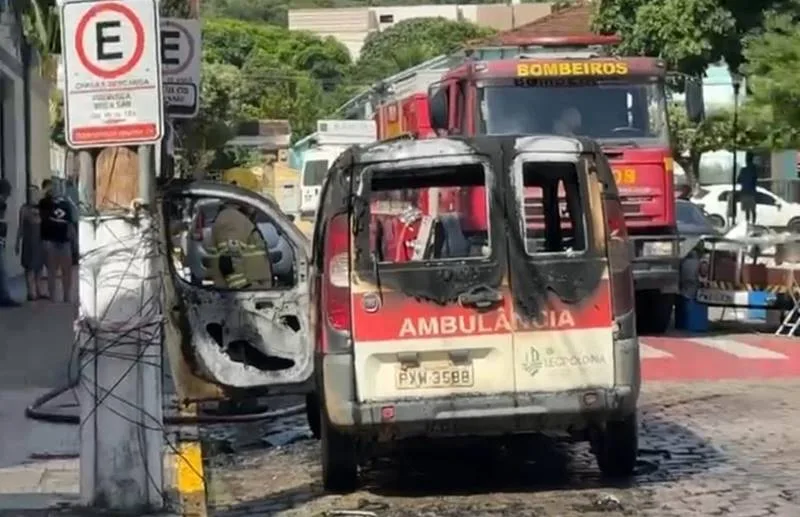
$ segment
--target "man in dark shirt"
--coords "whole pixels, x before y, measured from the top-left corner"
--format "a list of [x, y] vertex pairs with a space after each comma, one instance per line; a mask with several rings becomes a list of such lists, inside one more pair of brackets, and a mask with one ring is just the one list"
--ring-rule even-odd
[[61, 196], [54, 195], [52, 181], [48, 179], [43, 182], [42, 187], [44, 195], [39, 204], [39, 208], [41, 219], [41, 237], [46, 258], [49, 295], [51, 299], [55, 300], [56, 277], [60, 272], [63, 298], [64, 302], [70, 302], [72, 272], [72, 244], [74, 223], [72, 213], [72, 208], [68, 200]]
[[746, 217], [747, 224], [756, 224], [756, 199], [757, 181], [758, 177], [757, 173], [757, 169], [754, 163], [753, 155], [750, 153], [746, 153], [746, 165], [740, 170], [738, 180], [741, 189], [740, 194], [741, 205]]

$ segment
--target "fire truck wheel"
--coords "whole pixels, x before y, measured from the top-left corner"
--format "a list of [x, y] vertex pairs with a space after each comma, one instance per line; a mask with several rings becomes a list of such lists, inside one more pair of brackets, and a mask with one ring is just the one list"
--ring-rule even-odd
[[325, 413], [324, 404], [320, 404], [321, 436], [322, 477], [325, 490], [338, 493], [349, 493], [355, 491], [358, 486], [358, 464], [357, 445], [355, 437], [344, 434], [334, 428], [330, 423]]
[[636, 298], [637, 308], [637, 330], [639, 334], [662, 334], [667, 331], [671, 322], [673, 313], [675, 298], [673, 294], [665, 294], [658, 292], [643, 292], [637, 294]]
[[314, 438], [318, 440], [320, 439], [320, 424], [321, 416], [318, 396], [314, 393], [310, 393], [306, 395], [306, 415], [308, 424]]
[[635, 414], [623, 420], [608, 422], [603, 430], [597, 432], [594, 436], [592, 446], [600, 470], [603, 475], [610, 478], [625, 478], [633, 475], [636, 465], [638, 453], [638, 420]]

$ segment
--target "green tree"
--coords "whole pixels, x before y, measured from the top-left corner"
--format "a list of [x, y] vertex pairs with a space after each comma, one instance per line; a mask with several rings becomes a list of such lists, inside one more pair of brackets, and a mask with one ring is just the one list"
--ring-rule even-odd
[[49, 117], [52, 136], [57, 137], [55, 141], [65, 145], [63, 134], [63, 102], [61, 94], [54, 88], [57, 78], [58, 56], [60, 52], [60, 28], [58, 10], [54, 0], [24, 0], [20, 3], [21, 9], [20, 14], [25, 40], [35, 51], [39, 58], [39, 74], [51, 85], [49, 101]]
[[402, 21], [383, 31], [371, 33], [365, 40], [357, 66], [357, 80], [368, 83], [376, 81], [437, 56], [455, 51], [467, 41], [486, 37], [494, 33], [492, 29], [483, 28], [466, 21], [454, 21], [439, 17], [440, 18], [419, 18]]
[[203, 18], [227, 18], [257, 22], [263, 22], [286, 27], [288, 20], [288, 0], [207, 0], [202, 3]]
[[594, 28], [603, 33], [618, 33], [624, 39], [618, 51], [625, 54], [659, 56], [666, 60], [670, 68], [694, 76], [703, 74], [708, 66], [723, 59], [736, 71], [743, 60], [741, 41], [743, 37], [762, 25], [764, 13], [770, 9], [785, 9], [790, 0], [604, 0], [597, 3], [593, 21]]
[[745, 40], [744, 55], [746, 59], [745, 71], [748, 76], [752, 112], [769, 130], [765, 136], [766, 144], [773, 148], [794, 148], [800, 146], [800, 2], [794, 2], [793, 10], [787, 9], [783, 12], [773, 11], [766, 16], [763, 30]]
[[183, 158], [187, 171], [204, 171], [224, 148], [225, 144], [235, 136], [236, 125], [243, 118], [242, 93], [242, 79], [240, 70], [232, 65], [217, 63], [203, 63], [200, 97], [200, 109], [196, 118], [179, 121], [180, 131], [179, 144], [184, 149]]
[[307, 32], [293, 31], [278, 27], [258, 23], [227, 19], [210, 19], [205, 22], [203, 32], [204, 59], [209, 62], [230, 64], [241, 68], [256, 49], [273, 56], [275, 60], [299, 71], [308, 72], [316, 80], [324, 84], [326, 88], [333, 91], [349, 72], [351, 64], [349, 53], [344, 45], [331, 37], [323, 39]]
[[672, 142], [672, 154], [676, 161], [684, 168], [691, 183], [696, 183], [698, 179], [699, 165], [702, 155], [707, 152], [722, 150], [729, 151], [770, 147], [769, 140], [768, 122], [760, 113], [759, 109], [748, 102], [740, 107], [736, 127], [736, 136], [734, 137], [734, 119], [732, 110], [720, 110], [711, 112], [701, 123], [694, 123], [688, 120], [683, 104], [679, 103], [671, 103], [669, 113]]
[[321, 115], [323, 90], [321, 85], [309, 72], [301, 72], [280, 62], [275, 56], [263, 50], [259, 49], [252, 53], [241, 69], [243, 112], [246, 117], [260, 119], [289, 119], [293, 132], [303, 135], [313, 131], [317, 119]]

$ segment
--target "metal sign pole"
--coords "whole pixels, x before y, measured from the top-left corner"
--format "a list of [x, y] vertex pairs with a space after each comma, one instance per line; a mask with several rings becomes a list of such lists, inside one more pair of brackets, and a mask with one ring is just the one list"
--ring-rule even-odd
[[[69, 0], [61, 5], [62, 46], [64, 50], [66, 135], [71, 148], [80, 150], [82, 206], [79, 228], [80, 272], [80, 312], [75, 328], [80, 349], [77, 391], [81, 409], [80, 436], [81, 440], [80, 475], [81, 500], [83, 504], [116, 510], [138, 511], [163, 508], [163, 430], [161, 371], [161, 278], [158, 256], [159, 246], [153, 216], [155, 168], [153, 146], [159, 143], [164, 130], [159, 57], [159, 17], [155, 0], [127, 0], [123, 3], [98, 0]], [[138, 146], [138, 154], [128, 146]]]

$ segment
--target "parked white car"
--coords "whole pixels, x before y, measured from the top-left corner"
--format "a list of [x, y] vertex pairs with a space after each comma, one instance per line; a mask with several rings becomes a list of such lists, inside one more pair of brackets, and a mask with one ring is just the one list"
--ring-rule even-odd
[[[765, 188], [757, 187], [756, 198], [756, 225], [772, 228], [785, 229], [795, 232], [800, 232], [800, 203], [789, 202], [774, 194]], [[728, 204], [732, 189], [730, 185], [710, 185], [704, 187], [690, 200], [704, 209], [713, 225], [720, 229], [725, 229], [727, 222]], [[737, 212], [737, 221], [744, 219], [744, 213], [738, 198], [740, 188], [737, 184], [736, 190]]]

